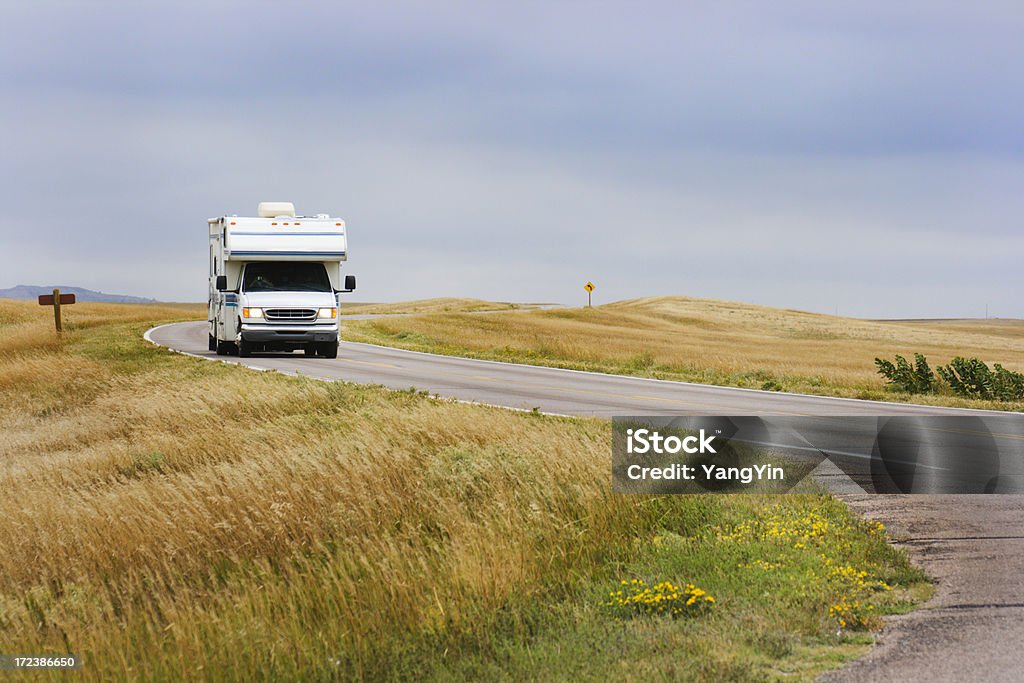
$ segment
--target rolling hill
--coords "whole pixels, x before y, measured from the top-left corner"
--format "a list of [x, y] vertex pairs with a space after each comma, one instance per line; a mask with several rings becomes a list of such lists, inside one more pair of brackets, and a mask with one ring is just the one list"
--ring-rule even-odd
[[28, 285], [19, 284], [14, 287], [0, 290], [0, 298], [4, 298], [24, 300], [35, 300], [39, 295], [50, 294], [54, 288], [59, 288], [62, 293], [75, 294], [78, 301], [87, 302], [116, 303], [156, 303], [154, 299], [128, 295], [110, 294], [79, 287], [59, 285], [44, 286]]

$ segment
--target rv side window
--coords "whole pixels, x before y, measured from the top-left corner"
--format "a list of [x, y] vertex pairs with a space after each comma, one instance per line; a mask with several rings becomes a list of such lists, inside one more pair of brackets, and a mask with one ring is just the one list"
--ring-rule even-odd
[[326, 269], [321, 263], [298, 262], [262, 262], [246, 264], [242, 288], [247, 292], [272, 291], [302, 291], [329, 292], [333, 291]]

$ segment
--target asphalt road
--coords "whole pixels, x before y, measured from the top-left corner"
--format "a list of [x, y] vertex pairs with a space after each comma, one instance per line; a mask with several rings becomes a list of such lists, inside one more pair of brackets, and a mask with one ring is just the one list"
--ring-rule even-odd
[[250, 358], [222, 357], [207, 350], [207, 326], [203, 321], [160, 326], [149, 333], [151, 342], [196, 356], [321, 379], [380, 384], [395, 389], [415, 388], [462, 400], [558, 414], [609, 417], [616, 415], [835, 415], [912, 415], [963, 414], [992, 415], [990, 411], [970, 411], [761, 391], [674, 382], [426, 354], [366, 344], [342, 342], [337, 359], [307, 358], [298, 353], [257, 354]]
[[[910, 614], [891, 619], [875, 649], [853, 665], [825, 677], [830, 681], [1015, 681], [1024, 680], [1024, 524], [1024, 498], [1013, 495], [977, 496], [886, 496], [849, 493], [841, 496], [866, 516], [881, 520], [897, 534], [901, 546], [937, 580], [936, 596], [927, 606]], [[342, 343], [337, 360], [307, 358], [298, 354], [265, 354], [246, 359], [220, 357], [207, 350], [206, 322], [186, 322], [154, 328], [146, 336], [152, 342], [194, 356], [322, 379], [378, 384], [397, 389], [415, 388], [460, 400], [567, 415], [610, 417], [616, 415], [737, 415], [792, 416], [993, 415], [989, 412], [746, 390], [439, 356], [348, 342]], [[1000, 437], [1019, 444], [1024, 436], [1014, 430]]]

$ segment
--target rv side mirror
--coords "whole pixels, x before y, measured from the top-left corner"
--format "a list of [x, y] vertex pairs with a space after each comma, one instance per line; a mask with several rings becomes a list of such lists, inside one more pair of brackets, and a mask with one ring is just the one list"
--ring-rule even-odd
[[344, 291], [352, 292], [356, 289], [356, 277], [353, 275], [346, 275], [344, 281]]
[[222, 292], [227, 290], [228, 288], [226, 275], [220, 275], [216, 277], [216, 281], [215, 286], [217, 290]]

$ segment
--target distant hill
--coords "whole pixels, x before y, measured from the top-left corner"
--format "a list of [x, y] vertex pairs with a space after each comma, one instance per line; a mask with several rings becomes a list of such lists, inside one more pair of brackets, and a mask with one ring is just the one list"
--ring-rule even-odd
[[75, 294], [78, 301], [89, 302], [122, 303], [154, 303], [155, 299], [146, 298], [126, 295], [110, 294], [78, 287], [57, 285], [51, 286], [18, 285], [14, 287], [0, 290], [0, 298], [23, 299], [35, 300], [39, 295], [52, 294], [53, 288], [59, 288], [63, 294]]

